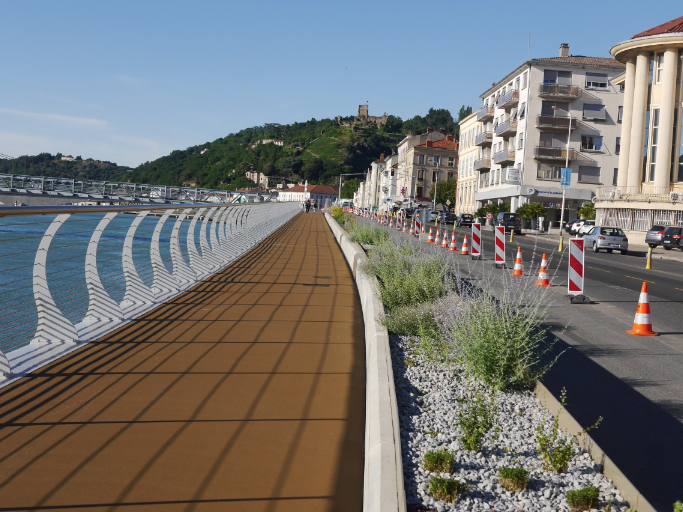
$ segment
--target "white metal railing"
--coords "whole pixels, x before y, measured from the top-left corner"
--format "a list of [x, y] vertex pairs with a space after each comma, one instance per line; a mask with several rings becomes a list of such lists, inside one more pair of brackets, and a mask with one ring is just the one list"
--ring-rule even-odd
[[299, 202], [236, 205], [188, 205], [61, 207], [20, 207], [0, 208], [0, 288], [3, 300], [0, 306], [0, 386], [13, 376], [19, 377], [73, 350], [81, 343], [92, 341], [112, 331], [181, 293], [220, 270], [253, 247], [300, 211]]
[[670, 202], [672, 203], [683, 202], [683, 183], [671, 184], [667, 186], [656, 186], [645, 183], [637, 186], [605, 186], [597, 187], [596, 192], [596, 200], [605, 201], [627, 201]]

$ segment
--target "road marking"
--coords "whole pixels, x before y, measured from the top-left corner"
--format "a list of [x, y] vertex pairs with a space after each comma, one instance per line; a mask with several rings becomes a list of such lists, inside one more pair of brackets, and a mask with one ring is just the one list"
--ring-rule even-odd
[[680, 291], [683, 291], [683, 289], [677, 288], [673, 288]]
[[612, 272], [610, 271], [609, 271], [593, 267], [587, 266], [589, 268], [605, 272], [610, 273]]
[[649, 283], [656, 284], [655, 282], [647, 280], [641, 278], [637, 278], [632, 276], [624, 275], [626, 277]]

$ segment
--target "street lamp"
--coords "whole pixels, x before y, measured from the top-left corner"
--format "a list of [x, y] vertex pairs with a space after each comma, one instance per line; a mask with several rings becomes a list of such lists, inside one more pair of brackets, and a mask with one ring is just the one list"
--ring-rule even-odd
[[[568, 117], [568, 135], [566, 147], [566, 159], [565, 168], [569, 168], [569, 146], [571, 134], [571, 124], [572, 118], [571, 113], [563, 109], [557, 107], [553, 105], [552, 108], [556, 111], [561, 111], [566, 113]], [[562, 186], [563, 185], [561, 182], [562, 193], [562, 205], [561, 209], [560, 230], [560, 244], [558, 249], [563, 252], [563, 220], [565, 204], [566, 186]]]

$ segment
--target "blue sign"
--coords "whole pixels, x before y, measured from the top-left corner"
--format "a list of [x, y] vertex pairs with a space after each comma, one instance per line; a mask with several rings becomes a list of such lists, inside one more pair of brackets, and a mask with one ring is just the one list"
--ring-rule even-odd
[[571, 179], [572, 169], [570, 168], [562, 168], [561, 171], [561, 175], [560, 188], [569, 188], [571, 184]]

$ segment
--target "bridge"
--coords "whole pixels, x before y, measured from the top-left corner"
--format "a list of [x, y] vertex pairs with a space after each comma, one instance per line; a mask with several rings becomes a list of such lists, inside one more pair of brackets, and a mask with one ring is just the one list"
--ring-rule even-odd
[[275, 196], [258, 192], [254, 193], [199, 188], [195, 188], [88, 180], [78, 180], [66, 178], [8, 174], [0, 174], [0, 201], [8, 206], [17, 205], [33, 206], [70, 204], [91, 202], [102, 203], [139, 203], [146, 204], [183, 203], [203, 203], [207, 202], [224, 204], [254, 202], [268, 202], [276, 200]]
[[19, 208], [2, 208], [0, 226], [3, 295], [0, 378], [0, 501], [2, 510], [247, 510], [251, 511], [354, 510], [363, 509], [365, 420], [365, 342], [363, 316], [353, 276], [322, 214], [301, 214], [297, 203]]

